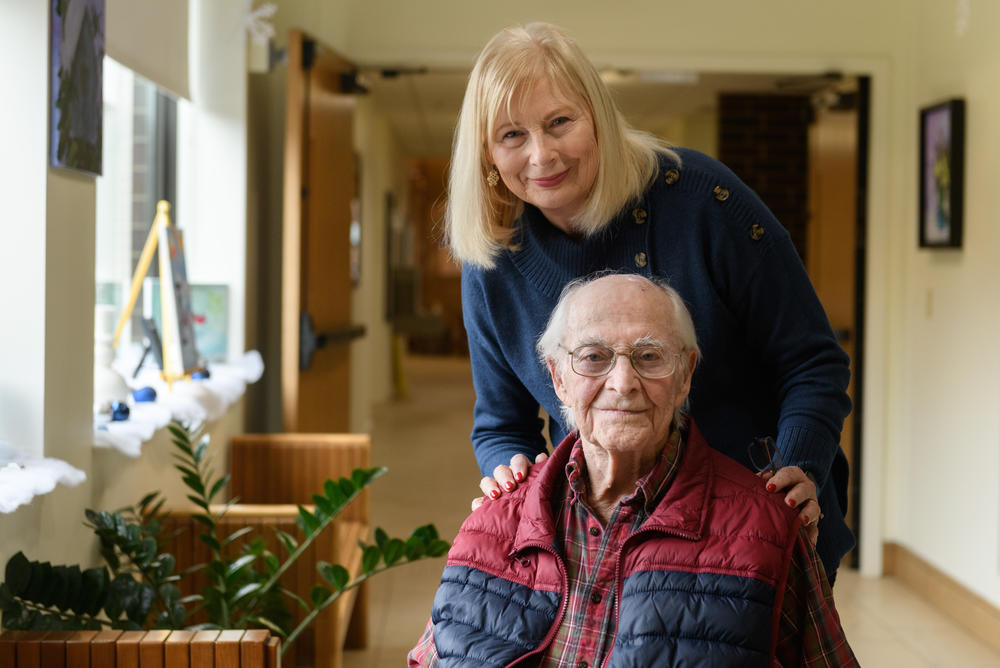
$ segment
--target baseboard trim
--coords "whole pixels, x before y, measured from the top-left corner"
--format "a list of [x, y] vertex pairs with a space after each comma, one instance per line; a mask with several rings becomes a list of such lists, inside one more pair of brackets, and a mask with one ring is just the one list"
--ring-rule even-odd
[[885, 575], [895, 576], [911, 590], [924, 598], [940, 611], [996, 651], [1000, 652], [1000, 610], [984, 599], [898, 543], [886, 542], [883, 546], [883, 571]]

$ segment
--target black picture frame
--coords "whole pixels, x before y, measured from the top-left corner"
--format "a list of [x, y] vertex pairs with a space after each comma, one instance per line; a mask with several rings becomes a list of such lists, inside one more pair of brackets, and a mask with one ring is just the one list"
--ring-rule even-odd
[[963, 239], [965, 126], [965, 103], [963, 99], [955, 98], [920, 109], [919, 197], [919, 245], [923, 248], [961, 248]]
[[103, 65], [105, 38], [105, 0], [51, 0], [50, 41], [49, 164], [54, 167], [70, 169], [92, 176], [100, 176], [102, 172], [103, 120]]

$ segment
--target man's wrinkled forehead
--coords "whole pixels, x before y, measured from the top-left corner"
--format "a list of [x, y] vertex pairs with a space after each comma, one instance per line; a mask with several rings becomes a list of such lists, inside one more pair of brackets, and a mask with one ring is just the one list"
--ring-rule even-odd
[[567, 324], [570, 335], [585, 335], [584, 330], [594, 327], [617, 325], [645, 330], [642, 336], [662, 336], [665, 330], [670, 329], [670, 300], [660, 287], [641, 277], [624, 275], [614, 275], [598, 279], [582, 287], [570, 296], [567, 306]]

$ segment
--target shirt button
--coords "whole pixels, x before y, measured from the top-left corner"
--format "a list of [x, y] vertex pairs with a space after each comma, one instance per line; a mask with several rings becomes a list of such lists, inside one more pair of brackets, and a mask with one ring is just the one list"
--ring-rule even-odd
[[645, 252], [640, 252], [635, 255], [634, 259], [635, 263], [638, 267], [642, 268], [646, 267], [647, 263], [647, 256]]
[[598, 604], [601, 602], [602, 598], [601, 594], [597, 592], [593, 592], [591, 596], [591, 600], [593, 604]]
[[590, 535], [595, 537], [599, 535], [601, 530], [597, 527], [593, 526], [588, 529], [590, 530], [589, 531]]
[[678, 170], [674, 169], [669, 169], [665, 174], [664, 179], [666, 184], [671, 185], [675, 183], [679, 180], [680, 174]]
[[729, 197], [730, 193], [727, 189], [720, 186], [716, 186], [713, 190], [715, 197], [718, 201], [722, 202], [726, 201]]
[[647, 217], [647, 212], [643, 209], [638, 208], [633, 210], [633, 216], [636, 223], [640, 225], [646, 221]]

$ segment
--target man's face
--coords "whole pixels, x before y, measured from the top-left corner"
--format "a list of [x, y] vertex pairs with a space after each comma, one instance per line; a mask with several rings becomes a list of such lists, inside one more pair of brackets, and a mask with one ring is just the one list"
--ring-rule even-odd
[[[571, 300], [562, 346], [570, 352], [585, 344], [602, 344], [620, 353], [608, 374], [597, 377], [582, 376], [572, 370], [568, 353], [561, 367], [550, 363], [554, 386], [561, 401], [571, 410], [583, 441], [609, 451], [635, 451], [641, 454], [654, 454], [667, 439], [675, 410], [683, 403], [689, 391], [691, 373], [685, 369], [694, 369], [695, 351], [682, 352], [682, 344], [674, 332], [672, 303], [660, 289], [634, 277], [616, 275], [599, 279], [579, 290]], [[673, 374], [665, 378], [648, 379], [638, 375], [627, 354], [638, 342], [657, 342], [668, 356], [681, 352], [684, 365], [680, 360]]]

